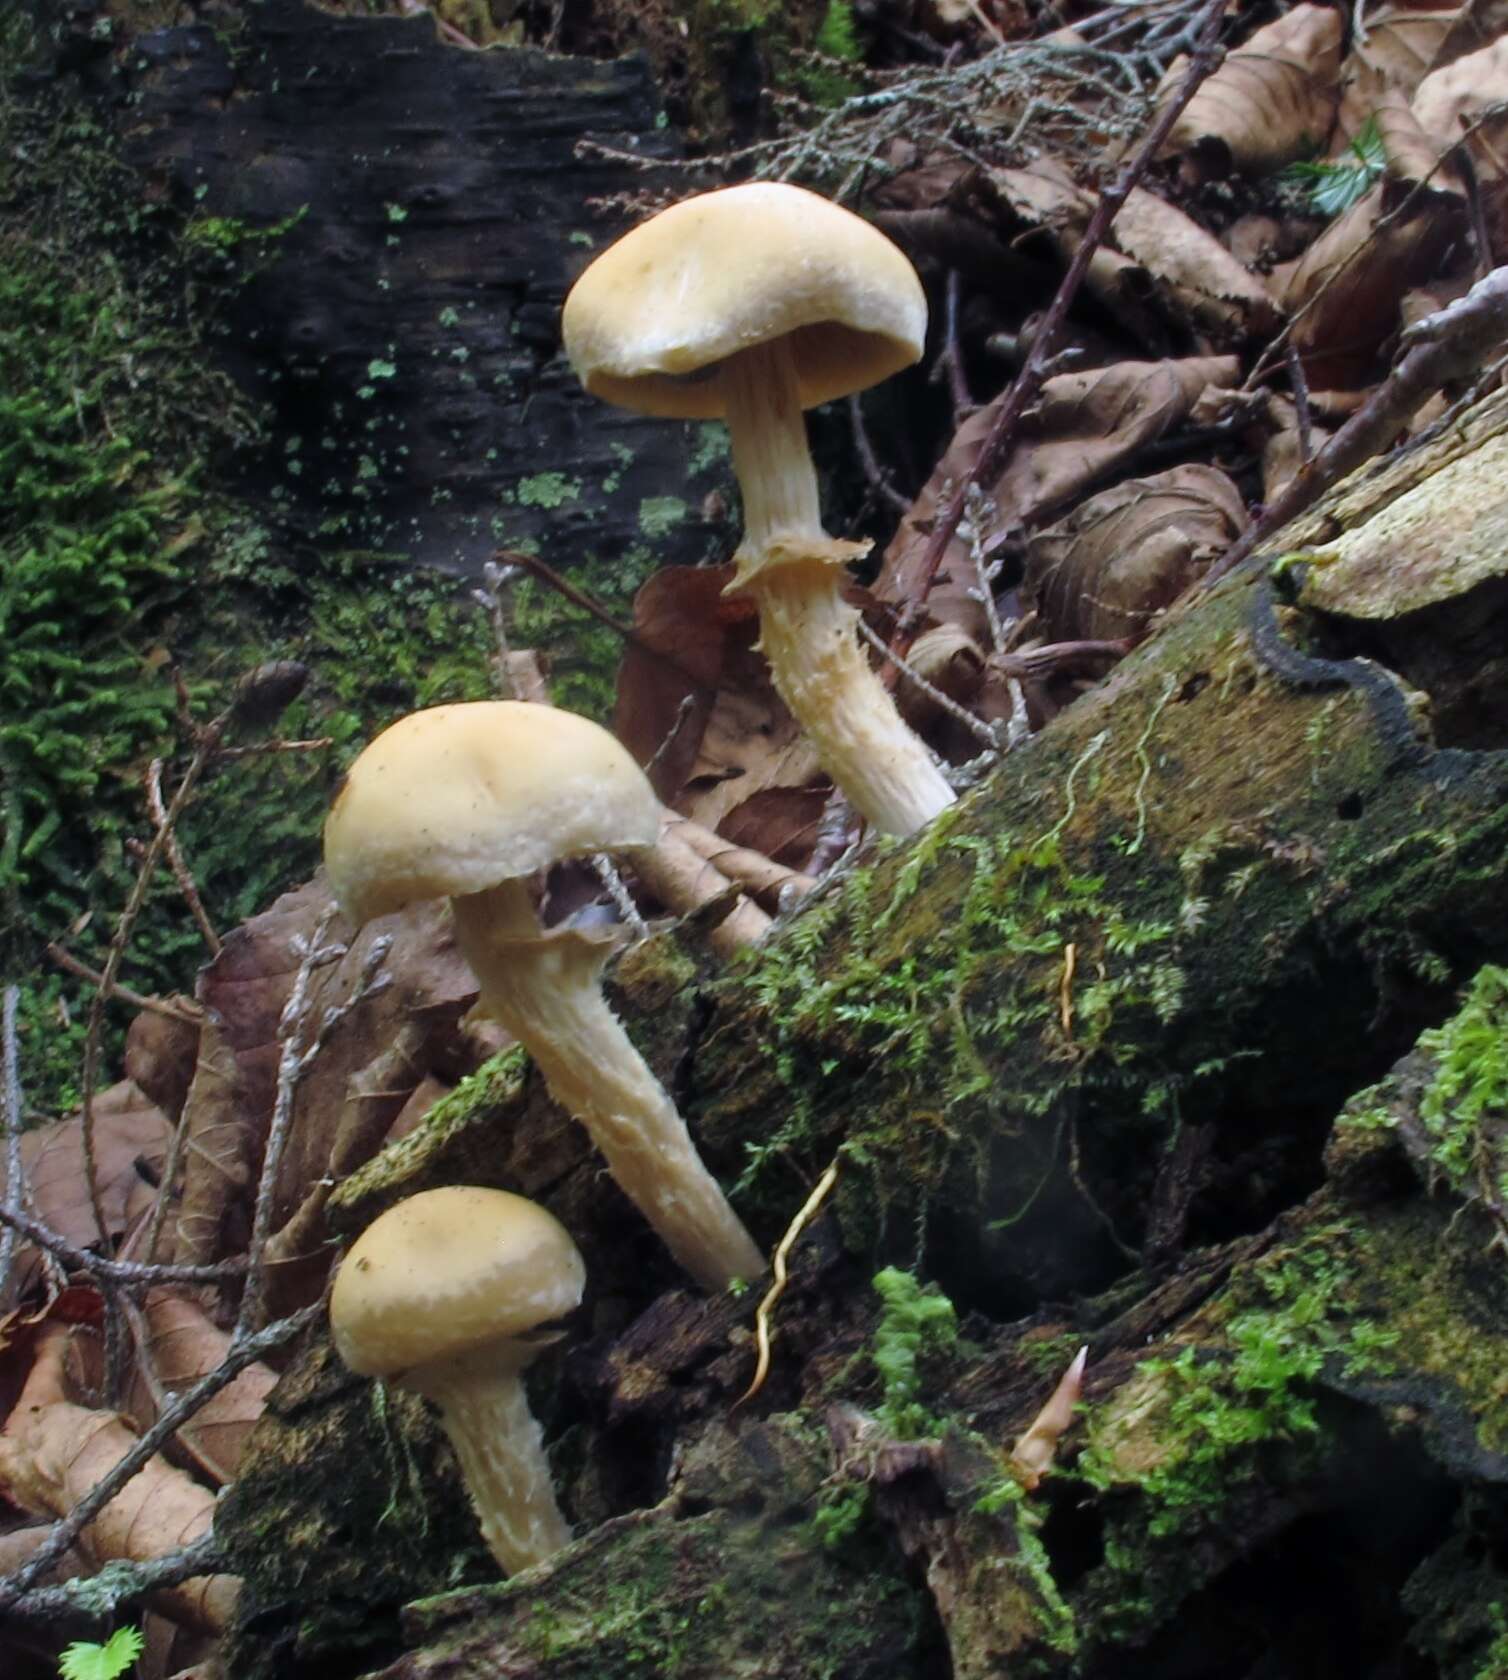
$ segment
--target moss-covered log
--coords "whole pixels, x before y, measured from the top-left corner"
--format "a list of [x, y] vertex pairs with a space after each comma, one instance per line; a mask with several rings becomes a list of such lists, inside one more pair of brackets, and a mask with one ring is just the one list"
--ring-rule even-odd
[[[1508, 1099], [1498, 1051], [1508, 1015], [1490, 969], [1464, 1011], [1382, 1087], [1355, 1097], [1453, 1010], [1462, 983], [1508, 953], [1508, 755], [1479, 718], [1469, 752], [1432, 739], [1426, 701], [1357, 653], [1345, 621], [1301, 619], [1274, 599], [1266, 557], [1172, 618], [1146, 647], [910, 845], [876, 848], [817, 894], [750, 960], [716, 974], [684, 932], [639, 947], [616, 973], [623, 1010], [760, 1237], [773, 1244], [828, 1160], [840, 1166], [833, 1207], [798, 1246], [765, 1390], [725, 1421], [751, 1371], [751, 1298], [692, 1299], [519, 1058], [495, 1064], [335, 1196], [336, 1224], [354, 1230], [395, 1197], [439, 1181], [498, 1182], [547, 1199], [581, 1237], [593, 1275], [594, 1313], [573, 1350], [541, 1373], [566, 1505], [588, 1538], [525, 1581], [417, 1613], [399, 1672], [626, 1674], [652, 1659], [681, 1674], [772, 1673], [748, 1626], [775, 1619], [787, 1675], [867, 1674], [1122, 1673], [1127, 1643], [1158, 1673], [1238, 1673], [1273, 1648], [1295, 1674], [1335, 1671], [1334, 1640], [1351, 1639], [1380, 1672], [1409, 1646], [1415, 1673], [1474, 1677], [1500, 1641], [1505, 1309], [1497, 1135]], [[317, 1595], [280, 1603], [261, 1549], [308, 1505], [348, 1499], [349, 1464], [265, 1503], [255, 1461], [221, 1530], [238, 1550], [251, 1616], [309, 1616]], [[1081, 1339], [1090, 1343], [1089, 1419], [1068, 1438], [1070, 1468], [1025, 1502], [999, 1454], [1030, 1420]], [[1286, 542], [1306, 554], [1333, 534], [1337, 506], [1375, 511], [1506, 429], [1508, 402], [1498, 397], [1438, 442], [1352, 484]], [[861, 1649], [816, 1641], [811, 1619], [830, 1598], [782, 1588], [780, 1570], [830, 1584], [849, 1545], [922, 1623], [882, 1617]], [[885, 1259], [922, 1267], [966, 1312], [956, 1335], [874, 1297], [866, 1280]], [[749, 1452], [780, 1457], [778, 1519], [728, 1466]], [[643, 1609], [646, 1577], [685, 1555], [676, 1627]], [[693, 1615], [710, 1548], [727, 1558], [726, 1600]], [[267, 1467], [295, 1456], [304, 1424], [285, 1420], [262, 1437]], [[902, 1339], [911, 1376], [873, 1352]], [[353, 1382], [328, 1407], [371, 1404]], [[324, 1535], [301, 1565], [317, 1577]], [[770, 1568], [736, 1567], [750, 1547]]]

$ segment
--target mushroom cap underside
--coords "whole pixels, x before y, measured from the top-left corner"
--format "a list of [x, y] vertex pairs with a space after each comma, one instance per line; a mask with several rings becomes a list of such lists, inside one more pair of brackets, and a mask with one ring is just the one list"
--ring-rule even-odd
[[431, 897], [470, 895], [531, 874], [564, 858], [653, 844], [659, 834], [660, 806], [645, 776], [618, 739], [590, 720], [554, 707], [512, 700], [438, 706], [400, 719], [371, 742], [354, 763], [326, 821], [323, 848], [332, 888], [344, 911], [359, 923]]
[[446, 1187], [416, 1194], [386, 1211], [362, 1233], [343, 1260], [331, 1297], [330, 1318], [337, 1351], [349, 1369], [368, 1376], [392, 1376], [526, 1333], [571, 1311], [580, 1302], [585, 1282], [585, 1266], [569, 1234], [551, 1214], [521, 1196], [482, 1187]]
[[725, 412], [714, 369], [731, 354], [789, 336], [803, 408], [870, 387], [919, 359], [925, 340], [928, 306], [919, 280], [908, 258], [876, 227], [816, 194], [784, 183], [750, 183], [689, 198], [640, 224], [598, 257], [579, 278], [564, 304], [563, 333], [566, 352], [587, 390], [620, 406], [661, 417], [717, 419]]

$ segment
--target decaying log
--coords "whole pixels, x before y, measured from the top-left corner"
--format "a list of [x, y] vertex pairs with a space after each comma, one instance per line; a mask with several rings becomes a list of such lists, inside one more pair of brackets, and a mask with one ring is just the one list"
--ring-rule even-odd
[[[1465, 748], [1432, 739], [1428, 698], [1400, 683], [1341, 614], [1287, 605], [1268, 568], [1279, 553], [1307, 554], [1508, 431], [1508, 397], [1498, 396], [1421, 448], [1354, 478], [1257, 561], [1172, 615], [1144, 647], [910, 845], [878, 846], [812, 894], [754, 957], [721, 969], [693, 937], [649, 940], [617, 965], [616, 999], [762, 1243], [772, 1247], [827, 1161], [840, 1163], [834, 1202], [796, 1248], [768, 1383], [745, 1410], [756, 1295], [694, 1300], [518, 1055], [492, 1064], [331, 1198], [336, 1227], [354, 1231], [399, 1195], [448, 1180], [504, 1184], [547, 1201], [581, 1238], [593, 1285], [589, 1321], [538, 1369], [564, 1503], [584, 1538], [527, 1580], [421, 1606], [397, 1632], [398, 1600], [434, 1591], [442, 1557], [485, 1581], [475, 1547], [401, 1549], [438, 1503], [390, 1459], [316, 1473], [317, 1447], [377, 1403], [318, 1346], [288, 1378], [216, 1528], [247, 1580], [241, 1654], [257, 1674], [256, 1641], [323, 1620], [326, 1656], [351, 1637], [358, 1591], [390, 1674], [675, 1674], [979, 1676], [1012, 1670], [1103, 1678], [1127, 1672], [1251, 1672], [1269, 1650], [1296, 1672], [1351, 1640], [1341, 1671], [1382, 1672], [1409, 1647], [1464, 1680], [1488, 1660], [1508, 1538], [1507, 1274], [1487, 1178], [1451, 1171], [1442, 1136], [1466, 1111], [1438, 1083], [1457, 1040], [1431, 1036], [1481, 965], [1508, 957], [1508, 722], [1490, 707]], [[865, 1280], [885, 1260], [921, 1269], [964, 1314], [960, 1338], [921, 1350], [926, 1439], [900, 1439], [872, 1342], [883, 1311]], [[931, 1602], [922, 1630], [876, 1615], [869, 1643], [811, 1653], [814, 1608], [853, 1556], [901, 1603]], [[1030, 1501], [1011, 1479], [1005, 1457], [1083, 1341], [1087, 1411]], [[445, 1463], [430, 1425], [408, 1407], [401, 1449]], [[376, 1537], [362, 1515], [396, 1499], [404, 1539]], [[819, 1512], [846, 1494], [854, 1524], [829, 1547]], [[1461, 607], [1477, 628], [1495, 612], [1500, 573]], [[764, 1465], [779, 1494], [750, 1492], [747, 1460]], [[363, 1576], [353, 1534], [383, 1560]], [[1435, 562], [1453, 563], [1443, 516]], [[829, 1611], [846, 1637], [861, 1617]]]

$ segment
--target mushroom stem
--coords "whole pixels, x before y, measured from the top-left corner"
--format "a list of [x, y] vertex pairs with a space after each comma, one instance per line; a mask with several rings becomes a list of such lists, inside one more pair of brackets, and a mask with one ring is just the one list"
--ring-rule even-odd
[[556, 1101], [583, 1122], [614, 1178], [701, 1288], [714, 1291], [763, 1272], [764, 1258], [699, 1157], [676, 1106], [642, 1058], [602, 995], [601, 976], [609, 948], [601, 941], [568, 931], [521, 933], [518, 924], [519, 883], [505, 883], [496, 890], [454, 899], [458, 945], [480, 982], [482, 1005], [518, 1039], [535, 1061]]
[[898, 835], [909, 835], [954, 802], [954, 793], [924, 744], [902, 721], [859, 640], [857, 610], [842, 597], [843, 562], [864, 552], [864, 546], [830, 538], [822, 529], [816, 478], [808, 447], [791, 340], [786, 336], [741, 352], [725, 361], [720, 375], [746, 526], [733, 589], [748, 590], [760, 612], [761, 642], [775, 687], [815, 747], [820, 761], [853, 804], [874, 827]]
[[539, 1563], [567, 1544], [571, 1534], [556, 1502], [539, 1426], [529, 1410], [521, 1373], [526, 1362], [514, 1352], [489, 1348], [409, 1370], [402, 1383], [437, 1403], [443, 1426], [454, 1448], [487, 1545], [502, 1568], [510, 1575]]

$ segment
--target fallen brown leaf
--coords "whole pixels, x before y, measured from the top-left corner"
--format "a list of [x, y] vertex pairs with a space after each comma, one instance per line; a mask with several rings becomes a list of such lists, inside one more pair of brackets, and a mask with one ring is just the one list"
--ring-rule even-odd
[[770, 858], [777, 863], [795, 870], [805, 868], [818, 844], [822, 820], [831, 794], [823, 788], [772, 787], [753, 794], [731, 807], [723, 819], [719, 833], [730, 844]]
[[1408, 290], [1430, 276], [1463, 223], [1464, 205], [1452, 196], [1424, 191], [1413, 200], [1408, 213], [1384, 222], [1400, 190], [1385, 182], [1378, 185], [1327, 229], [1278, 282], [1284, 307], [1298, 318], [1291, 339], [1302, 357], [1311, 391], [1354, 388], [1372, 376], [1382, 343], [1398, 326], [1400, 301]]
[[[1040, 520], [1080, 497], [1095, 482], [1134, 459], [1141, 447], [1181, 425], [1207, 386], [1234, 386], [1240, 366], [1234, 357], [1199, 357], [1165, 362], [1126, 362], [1084, 373], [1063, 375], [1045, 382], [1037, 408], [1022, 426], [1022, 442], [995, 481], [981, 487], [995, 504], [995, 540]], [[914, 597], [932, 524], [952, 488], [971, 474], [1003, 396], [963, 422], [888, 548], [873, 593], [889, 602], [908, 602]], [[955, 581], [972, 578], [973, 567], [966, 541], [954, 536], [942, 565]]]
[[1455, 137], [1443, 140], [1428, 132], [1405, 96], [1397, 90], [1388, 90], [1379, 98], [1374, 117], [1387, 161], [1388, 173], [1394, 181], [1410, 185], [1427, 182], [1430, 191], [1464, 198], [1465, 189], [1458, 172], [1448, 158], [1442, 161], [1442, 154]]
[[[171, 1128], [165, 1116], [128, 1079], [99, 1094], [93, 1102], [97, 1179], [108, 1235], [118, 1237], [147, 1209], [155, 1195], [154, 1181], [161, 1172]], [[85, 1178], [81, 1122], [72, 1118], [28, 1131], [21, 1139], [22, 1174], [35, 1216], [65, 1241], [84, 1249], [98, 1241]], [[35, 1277], [40, 1263], [34, 1251], [23, 1244], [17, 1255], [17, 1290], [22, 1293]], [[0, 1159], [0, 1187], [7, 1181], [4, 1162]]]
[[[292, 1216], [316, 1182], [325, 1177], [345, 1110], [350, 1080], [393, 1040], [404, 1022], [414, 1018], [424, 1029], [424, 1046], [412, 1075], [416, 1085], [475, 997], [476, 982], [455, 948], [447, 905], [435, 901], [371, 923], [354, 936], [337, 920], [328, 937], [350, 939], [346, 956], [315, 972], [308, 1004], [312, 1021], [350, 998], [374, 939], [393, 940], [383, 970], [391, 982], [349, 1014], [335, 1027], [296, 1093], [290, 1137], [274, 1199], [274, 1230]], [[322, 874], [228, 935], [223, 950], [200, 977], [200, 1002], [219, 1019], [221, 1032], [236, 1061], [240, 1108], [258, 1160], [273, 1106], [279, 1056], [278, 1026], [299, 963], [293, 941], [309, 937], [331, 900]], [[222, 1221], [222, 1230], [249, 1216], [247, 1186], [232, 1217]]]
[[[24, 1391], [0, 1434], [0, 1488], [13, 1503], [36, 1516], [62, 1517], [72, 1510], [135, 1444], [136, 1437], [115, 1415], [78, 1406], [66, 1400], [61, 1361], [67, 1331], [54, 1325], [39, 1342], [36, 1360]], [[111, 1560], [146, 1561], [183, 1547], [204, 1535], [212, 1525], [215, 1496], [159, 1457], [153, 1457], [84, 1530], [78, 1543], [96, 1567]], [[232, 1618], [238, 1583], [230, 1576], [201, 1577], [152, 1595], [155, 1603], [174, 1618], [204, 1632], [221, 1632]]]
[[[1342, 26], [1341, 14], [1333, 7], [1301, 3], [1259, 30], [1202, 84], [1172, 129], [1163, 154], [1184, 154], [1185, 172], [1196, 180], [1222, 176], [1234, 169], [1251, 175], [1271, 172], [1324, 145], [1335, 115]], [[1187, 62], [1179, 59], [1169, 69], [1162, 88], [1175, 89]]]
[[209, 1010], [202, 1024], [194, 1076], [183, 1109], [184, 1142], [182, 1184], [174, 1230], [173, 1257], [178, 1264], [208, 1265], [243, 1249], [249, 1234], [248, 1193], [261, 1145], [263, 1121], [244, 1100], [239, 1063], [217, 1016]]
[[1375, 111], [1384, 93], [1393, 88], [1409, 98], [1433, 65], [1456, 24], [1462, 9], [1456, 0], [1436, 7], [1425, 4], [1397, 5], [1386, 3], [1367, 10], [1340, 72], [1341, 97], [1330, 147], [1330, 156], [1341, 157]]
[[1120, 638], [1142, 634], [1153, 617], [1173, 602], [1246, 527], [1244, 500], [1234, 483], [1217, 468], [1190, 463], [1146, 479], [1128, 480], [1083, 502], [1070, 515], [1030, 540], [1023, 594], [1039, 614], [1044, 635], [1054, 641]]
[[1442, 146], [1459, 141], [1468, 125], [1477, 125], [1465, 143], [1477, 178], [1491, 249], [1500, 256], [1508, 246], [1508, 40], [1508, 36], [1427, 75], [1414, 93], [1413, 112], [1422, 128]]
[[1278, 310], [1266, 287], [1214, 237], [1177, 208], [1141, 189], [1134, 189], [1118, 215], [1113, 232], [1114, 244], [1148, 273], [1166, 295], [1168, 305], [1208, 333], [1222, 346], [1272, 332], [1278, 323]]
[[[142, 1316], [147, 1332], [128, 1398], [127, 1411], [138, 1430], [151, 1426], [158, 1414], [163, 1400], [220, 1367], [230, 1340], [194, 1302], [169, 1290], [159, 1289], [148, 1293]], [[253, 1364], [241, 1371], [230, 1384], [212, 1397], [178, 1432], [178, 1442], [195, 1467], [222, 1487], [234, 1478], [247, 1437], [259, 1417], [278, 1375], [265, 1365]]]
[[669, 568], [650, 577], [635, 599], [634, 620], [637, 646], [631, 644], [620, 669], [615, 727], [632, 754], [650, 767], [650, 777], [664, 803], [715, 830], [730, 806], [765, 786], [802, 786], [820, 773], [813, 752], [773, 689], [763, 657], [754, 650], [758, 622], [748, 603], [727, 598], [721, 592], [733, 575], [730, 565], [704, 568]]
[[[197, 1058], [200, 1022], [183, 1020], [144, 1010], [135, 1016], [127, 1029], [125, 1053], [125, 1074], [175, 1124], [182, 1111], [192, 1081]], [[174, 998], [174, 1002], [190, 1007], [189, 1000]]]

